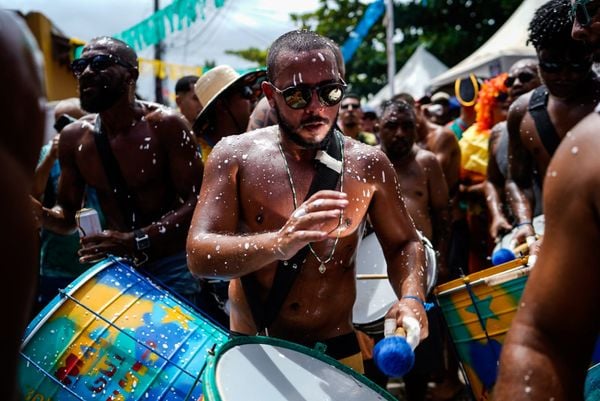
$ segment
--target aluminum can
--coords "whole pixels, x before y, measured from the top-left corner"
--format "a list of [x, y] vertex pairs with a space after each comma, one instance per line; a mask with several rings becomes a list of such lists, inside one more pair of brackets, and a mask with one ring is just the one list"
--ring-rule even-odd
[[76, 221], [80, 237], [84, 237], [98, 233], [102, 231], [102, 229], [97, 211], [92, 208], [83, 208], [76, 212]]

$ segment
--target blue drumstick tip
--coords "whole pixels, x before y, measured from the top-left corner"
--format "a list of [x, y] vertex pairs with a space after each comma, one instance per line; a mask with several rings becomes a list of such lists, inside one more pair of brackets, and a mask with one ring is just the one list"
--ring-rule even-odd
[[404, 375], [413, 367], [415, 358], [414, 353], [404, 337], [400, 336], [391, 336], [383, 339], [376, 344], [374, 348], [373, 355], [374, 360], [378, 368], [385, 374], [390, 377], [400, 377]]

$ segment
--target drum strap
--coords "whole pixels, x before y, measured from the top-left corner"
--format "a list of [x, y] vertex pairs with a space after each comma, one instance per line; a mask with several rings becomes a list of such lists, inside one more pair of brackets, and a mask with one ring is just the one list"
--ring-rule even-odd
[[95, 121], [94, 128], [94, 137], [97, 148], [99, 154], [110, 186], [115, 196], [120, 209], [123, 214], [125, 223], [133, 230], [135, 228], [135, 207], [134, 198], [130, 192], [126, 182], [120, 170], [119, 164], [112, 151], [108, 136], [103, 130], [100, 116], [98, 115]]
[[[253, 316], [258, 333], [262, 333], [276, 318], [297, 276], [306, 260], [309, 249], [308, 244], [288, 260], [279, 262], [274, 280], [264, 305], [260, 301], [260, 288], [254, 276], [246, 275], [241, 279], [245, 294]], [[305, 199], [321, 190], [337, 188], [340, 173], [336, 171], [322, 162], [316, 161], [316, 171]], [[324, 147], [328, 155], [341, 162], [343, 134], [335, 128]]]
[[551, 120], [547, 110], [547, 106], [549, 94], [545, 86], [537, 87], [532, 94], [529, 103], [528, 110], [535, 123], [536, 129], [541, 140], [546, 150], [551, 157], [553, 155], [561, 141]]

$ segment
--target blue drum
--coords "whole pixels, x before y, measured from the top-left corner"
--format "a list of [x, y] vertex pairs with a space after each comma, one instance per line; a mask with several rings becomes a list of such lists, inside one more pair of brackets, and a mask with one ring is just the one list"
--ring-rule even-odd
[[209, 353], [228, 339], [228, 333], [223, 329], [136, 270], [125, 261], [118, 259], [106, 259], [92, 267], [55, 298], [28, 326], [22, 343], [19, 376], [20, 388], [25, 399], [38, 401], [103, 400], [198, 400], [202, 394], [201, 377]]

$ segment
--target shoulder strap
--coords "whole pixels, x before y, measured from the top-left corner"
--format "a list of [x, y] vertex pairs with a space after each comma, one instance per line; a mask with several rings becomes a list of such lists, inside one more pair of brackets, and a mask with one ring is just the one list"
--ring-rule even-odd
[[123, 177], [118, 163], [112, 151], [108, 137], [102, 130], [102, 125], [100, 116], [98, 114], [94, 126], [94, 139], [110, 186], [115, 196], [126, 223], [133, 230], [135, 227], [135, 207], [134, 200]]
[[[242, 277], [243, 288], [259, 333], [269, 326], [276, 318], [296, 278], [305, 262], [309, 249], [308, 244], [288, 260], [279, 262], [273, 283], [267, 297], [266, 304], [262, 304], [258, 295], [259, 287], [255, 278], [250, 275]], [[326, 148], [325, 157], [320, 157], [316, 169], [316, 173], [313, 179], [305, 200], [320, 190], [336, 188], [340, 175], [344, 171], [332, 167], [331, 161], [327, 160], [327, 155], [341, 163], [342, 157], [343, 135], [336, 128]]]
[[529, 103], [528, 110], [534, 121], [539, 136], [546, 150], [551, 157], [556, 150], [561, 140], [558, 135], [547, 111], [548, 92], [545, 86], [540, 86], [534, 90]]

